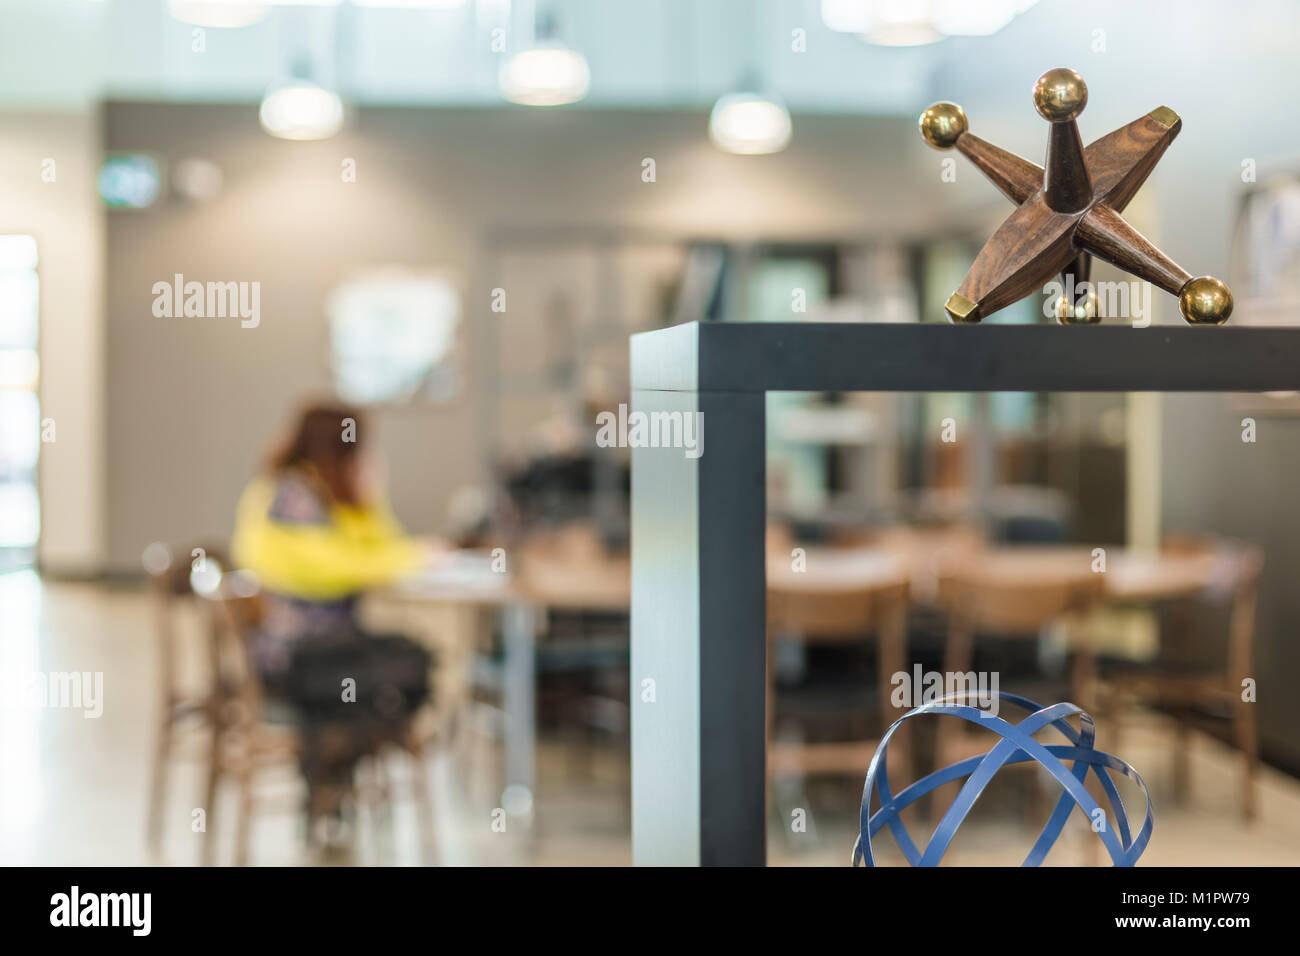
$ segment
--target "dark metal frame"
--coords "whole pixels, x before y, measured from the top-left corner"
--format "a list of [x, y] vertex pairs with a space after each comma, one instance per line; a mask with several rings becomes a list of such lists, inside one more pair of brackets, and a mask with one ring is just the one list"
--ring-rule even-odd
[[632, 449], [632, 748], [634, 856], [637, 864], [756, 865], [765, 864], [765, 393], [769, 391], [1266, 391], [1300, 389], [1300, 328], [1088, 327], [742, 323], [693, 323], [634, 336], [631, 342], [632, 412], [704, 412], [703, 455], [690, 459], [680, 447]]

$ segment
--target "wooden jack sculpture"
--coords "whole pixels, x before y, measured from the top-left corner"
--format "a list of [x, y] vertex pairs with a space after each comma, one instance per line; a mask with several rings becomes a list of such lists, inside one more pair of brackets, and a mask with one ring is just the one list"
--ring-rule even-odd
[[1192, 277], [1125, 221], [1120, 215], [1182, 127], [1180, 116], [1163, 106], [1083, 148], [1076, 120], [1087, 103], [1087, 89], [1080, 75], [1062, 67], [1040, 76], [1033, 90], [1034, 106], [1050, 124], [1045, 169], [970, 134], [962, 107], [951, 103], [934, 103], [920, 118], [920, 131], [928, 144], [942, 151], [956, 146], [1018, 207], [983, 246], [966, 277], [944, 306], [952, 322], [974, 323], [1041, 288], [1059, 273], [1066, 293], [1056, 302], [1056, 317], [1064, 324], [1100, 322], [1096, 294], [1089, 281], [1092, 256], [1103, 259], [1177, 296], [1181, 313], [1190, 324], [1221, 324], [1231, 315], [1233, 299], [1226, 285], [1212, 276]]

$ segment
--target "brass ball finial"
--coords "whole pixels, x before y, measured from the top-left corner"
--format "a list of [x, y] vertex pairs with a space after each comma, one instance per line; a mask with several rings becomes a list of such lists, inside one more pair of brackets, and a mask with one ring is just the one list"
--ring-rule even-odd
[[932, 105], [921, 114], [919, 123], [922, 136], [931, 147], [945, 151], [953, 147], [962, 133], [968, 130], [968, 121], [962, 108], [954, 103], [940, 102]]
[[1221, 281], [1211, 276], [1202, 276], [1188, 280], [1179, 291], [1179, 308], [1187, 323], [1217, 325], [1226, 322], [1232, 313], [1233, 305], [1233, 298], [1229, 288]]
[[1044, 119], [1054, 123], [1065, 122], [1076, 118], [1083, 110], [1087, 102], [1087, 87], [1080, 75], [1076, 72], [1067, 68], [1056, 68], [1042, 75], [1037, 81], [1033, 90], [1034, 107]]
[[1075, 324], [1098, 324], [1101, 320], [1098, 309], [1098, 299], [1095, 291], [1090, 291], [1077, 302], [1072, 302], [1064, 296], [1060, 296], [1055, 303], [1055, 314], [1059, 323], [1064, 325]]

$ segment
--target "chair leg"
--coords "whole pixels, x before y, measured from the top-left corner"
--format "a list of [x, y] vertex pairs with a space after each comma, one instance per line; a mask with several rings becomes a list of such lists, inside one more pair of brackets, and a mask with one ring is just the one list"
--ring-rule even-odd
[[164, 707], [165, 712], [161, 725], [153, 763], [151, 779], [149, 805], [147, 813], [147, 846], [154, 855], [160, 852], [167, 772], [167, 766], [171, 750], [172, 722], [170, 718], [170, 703]]
[[450, 744], [449, 749], [454, 755], [461, 767], [463, 778], [467, 781], [471, 779], [476, 743], [476, 735], [473, 723], [473, 701], [468, 699], [453, 713], [449, 738]]
[[[974, 633], [973, 627], [954, 611], [950, 620], [944, 655], [944, 668], [946, 673], [965, 673], [972, 670]], [[940, 716], [938, 720], [936, 743], [936, 769], [947, 765], [957, 759], [966, 722], [957, 718]], [[930, 796], [930, 815], [936, 825], [955, 800], [965, 781], [957, 780], [935, 789]]]
[[206, 866], [213, 865], [215, 853], [215, 828], [218, 788], [222, 772], [221, 729], [215, 725], [212, 730], [204, 798], [205, 830], [202, 838], [201, 865]]
[[371, 755], [357, 762], [354, 774], [354, 791], [357, 810], [357, 836], [359, 841], [361, 833], [361, 821], [363, 814], [368, 824], [371, 836], [373, 853], [378, 857], [383, 844], [380, 798], [380, 787], [376, 765], [377, 755]]
[[1117, 754], [1125, 753], [1123, 743], [1125, 731], [1124, 711], [1126, 703], [1122, 693], [1118, 687], [1109, 687], [1105, 694], [1100, 695], [1098, 703], [1098, 712], [1094, 715], [1099, 722], [1104, 722], [1107, 738], [1110, 742], [1108, 749]]
[[1096, 686], [1096, 662], [1091, 635], [1088, 631], [1086, 620], [1078, 620], [1074, 635], [1075, 645], [1069, 676], [1069, 692], [1073, 701], [1090, 714], [1094, 711], [1096, 703], [1093, 697]]
[[1177, 714], [1176, 739], [1174, 750], [1174, 788], [1177, 799], [1184, 802], [1189, 798], [1191, 786], [1190, 769], [1191, 726], [1188, 715], [1184, 710]]
[[325, 802], [322, 785], [317, 782], [308, 781], [306, 785], [306, 792], [304, 800], [305, 822], [307, 837], [307, 847], [310, 852], [314, 853], [323, 849], [325, 842], [322, 838], [319, 825], [324, 816], [324, 810]]
[[1242, 753], [1243, 815], [1248, 822], [1256, 819], [1258, 814], [1258, 737], [1255, 708], [1256, 704], [1239, 700], [1235, 706], [1235, 730], [1238, 746]]
[[239, 803], [236, 833], [235, 866], [248, 866], [251, 819], [253, 811], [253, 763], [251, 756], [246, 758], [239, 775]]
[[397, 841], [396, 824], [396, 815], [394, 809], [392, 767], [388, 759], [388, 749], [380, 745], [375, 751], [373, 761], [379, 784], [379, 802], [382, 809], [385, 851], [389, 860], [393, 860]]
[[[891, 698], [894, 687], [893, 676], [904, 671], [906, 667], [907, 605], [899, 599], [885, 613], [878, 634], [878, 661], [882, 735], [908, 708], [897, 709], [892, 706]], [[911, 781], [916, 779], [912, 727], [906, 724], [899, 728], [891, 740], [889, 753], [893, 758], [889, 771], [895, 781]]]
[[1041, 828], [1048, 815], [1048, 806], [1046, 798], [1045, 783], [1037, 774], [1032, 779], [1027, 793], [1024, 821], [1029, 828]]
[[410, 758], [413, 793], [420, 841], [421, 861], [423, 865], [436, 865], [436, 851], [435, 824], [427, 776], [428, 769], [425, 759], [425, 752], [422, 743], [417, 740], [410, 740], [407, 748]]
[[486, 793], [494, 800], [500, 791], [494, 777], [495, 753], [490, 749], [495, 727], [490, 730], [485, 729], [483, 725], [488, 718], [495, 724], [498, 716], [480, 701], [474, 701], [467, 712], [464, 751], [461, 757], [462, 767], [463, 792], [474, 799]]

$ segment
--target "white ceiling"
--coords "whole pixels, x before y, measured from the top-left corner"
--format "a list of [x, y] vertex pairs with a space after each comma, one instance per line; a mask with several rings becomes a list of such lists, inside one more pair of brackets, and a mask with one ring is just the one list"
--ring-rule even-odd
[[[306, 54], [321, 80], [336, 86], [355, 105], [503, 106], [496, 77], [504, 56], [491, 50], [491, 30], [504, 24], [509, 51], [526, 44], [537, 6], [554, 15], [561, 38], [588, 57], [593, 81], [584, 108], [703, 108], [754, 72], [797, 113], [916, 116], [932, 99], [954, 99], [966, 106], [975, 132], [1031, 155], [1041, 152], [1044, 132], [1029, 103], [1029, 87], [1043, 70], [1065, 64], [1081, 71], [1090, 85], [1090, 104], [1081, 124], [1088, 139], [1164, 102], [1179, 111], [1199, 135], [1240, 139], [1240, 156], [1293, 155], [1294, 124], [1259, 122], [1295, 98], [1294, 39], [1300, 32], [1300, 3], [1290, 0], [1092, 0], [1042, 0], [994, 36], [953, 38], [921, 48], [881, 48], [823, 26], [819, 0], [465, 0], [447, 10], [360, 9], [348, 0], [337, 6], [278, 6], [259, 24], [235, 30], [208, 29], [203, 52], [194, 52], [193, 28], [170, 17], [165, 0], [0, 0], [0, 105], [38, 107], [112, 99], [257, 103], [268, 86]], [[806, 53], [791, 50], [792, 30], [806, 29]]]
[[[194, 51], [193, 27], [169, 16], [165, 0], [0, 0], [0, 102], [34, 104], [107, 98], [191, 101], [255, 101], [294, 61], [309, 53], [314, 69], [356, 103], [474, 105], [501, 103], [496, 77], [503, 56], [491, 50], [492, 29], [504, 26], [508, 42], [526, 43], [535, 6], [554, 15], [560, 38], [586, 55], [593, 75], [589, 106], [678, 107], [708, 104], [754, 72], [799, 111], [866, 113], [910, 111], [949, 44], [907, 49], [881, 48], [824, 27], [818, 0], [464, 0], [449, 9], [360, 9], [347, 0], [338, 6], [276, 6], [264, 21], [241, 29], [208, 29], [201, 54]], [[791, 50], [795, 29], [806, 30], [806, 53]]]

